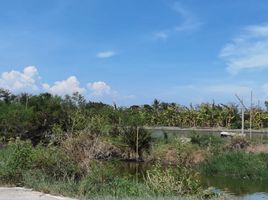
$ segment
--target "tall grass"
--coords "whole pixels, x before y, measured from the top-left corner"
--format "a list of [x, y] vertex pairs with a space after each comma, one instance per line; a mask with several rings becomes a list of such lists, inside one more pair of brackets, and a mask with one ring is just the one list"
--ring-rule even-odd
[[243, 151], [228, 151], [221, 154], [216, 154], [209, 158], [207, 162], [203, 163], [200, 168], [203, 173], [207, 175], [214, 175], [231, 176], [240, 178], [255, 179], [268, 179], [268, 154], [250, 154]]
[[139, 179], [135, 176], [120, 174], [114, 174], [109, 165], [102, 165], [97, 162], [90, 163], [87, 170], [82, 169], [79, 164], [72, 159], [59, 147], [47, 147], [41, 146], [33, 147], [30, 142], [18, 140], [7, 145], [5, 149], [0, 150], [0, 179], [2, 183], [29, 187], [44, 192], [56, 194], [60, 194], [82, 198], [105, 197], [110, 196], [120, 198], [141, 197], [143, 198], [161, 196], [168, 196], [187, 197], [191, 195], [202, 197], [203, 193], [200, 184], [193, 175], [187, 168], [161, 168], [157, 165], [147, 172], [145, 177]]

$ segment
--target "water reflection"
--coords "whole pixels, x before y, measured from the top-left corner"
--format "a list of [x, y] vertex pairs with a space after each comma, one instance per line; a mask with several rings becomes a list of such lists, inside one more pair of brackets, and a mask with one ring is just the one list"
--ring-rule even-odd
[[236, 196], [243, 196], [247, 194], [261, 193], [265, 192], [268, 193], [268, 181], [256, 181], [244, 179], [238, 179], [230, 177], [210, 176], [202, 176], [201, 179], [202, 184], [206, 187], [208, 187], [212, 186], [220, 189]]
[[[200, 176], [200, 180], [204, 188], [213, 187], [225, 192], [226, 192], [232, 196], [228, 199], [241, 200], [253, 200], [268, 199], [268, 181], [256, 181], [244, 179], [239, 179], [231, 177], [209, 176]], [[146, 171], [152, 167], [152, 163], [141, 162], [139, 163], [133, 162], [113, 161], [115, 162], [108, 161], [104, 161], [103, 164], [112, 165], [113, 173], [114, 175], [123, 176], [121, 175], [131, 176], [135, 177], [141, 180], [146, 176]]]

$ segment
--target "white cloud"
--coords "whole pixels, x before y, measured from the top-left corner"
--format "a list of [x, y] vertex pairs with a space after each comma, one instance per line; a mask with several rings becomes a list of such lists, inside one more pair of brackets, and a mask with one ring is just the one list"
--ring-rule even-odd
[[96, 54], [98, 55], [95, 55], [99, 58], [103, 58], [101, 59], [108, 58], [115, 56], [116, 53], [113, 51], [103, 51]]
[[3, 88], [4, 88], [16, 93], [19, 92], [23, 92], [36, 91], [39, 89], [38, 86], [37, 82], [39, 78], [38, 75], [38, 71], [36, 67], [34, 66], [29, 66], [24, 68], [23, 72], [21, 72], [13, 70], [9, 72], [3, 72], [0, 77], [0, 87]]
[[76, 77], [75, 76], [71, 76], [65, 80], [60, 81], [56, 81], [51, 87], [48, 83], [42, 84], [44, 90], [47, 92], [51, 93], [55, 95], [60, 95], [62, 96], [67, 94], [70, 95], [76, 92], [83, 93], [86, 91], [84, 88], [80, 87], [80, 83]]
[[201, 26], [203, 25], [203, 22], [202, 22], [191, 12], [183, 7], [181, 3], [177, 2], [174, 4], [173, 4], [172, 8], [179, 16], [181, 20], [181, 23], [177, 25], [174, 26], [176, 27], [171, 27], [167, 29], [164, 31], [159, 31], [153, 34], [155, 39], [159, 39], [166, 40], [170, 35], [175, 33], [178, 32], [194, 31], [196, 30]]
[[110, 86], [106, 83], [102, 81], [96, 81], [98, 82], [89, 83], [87, 84], [87, 88], [91, 91], [91, 95], [94, 96], [98, 96], [111, 95], [113, 92]]
[[222, 49], [220, 53], [220, 57], [226, 62], [227, 66], [227, 70], [232, 74], [236, 74], [243, 70], [248, 70], [268, 68], [268, 24], [263, 24], [261, 25], [249, 26], [245, 28], [241, 34], [236, 37]]
[[203, 23], [198, 19], [197, 18], [193, 13], [186, 9], [178, 2], [174, 4], [174, 10], [180, 15], [182, 19], [182, 23], [179, 25], [175, 27], [175, 30], [179, 32], [184, 31], [190, 31], [198, 29]]
[[112, 103], [112, 102], [117, 101], [128, 100], [136, 97], [133, 95], [122, 95], [120, 94], [104, 81], [99, 81], [88, 83], [85, 87], [81, 86], [80, 82], [77, 77], [71, 76], [64, 80], [57, 81], [52, 84], [44, 83], [46, 82], [41, 82], [41, 77], [39, 77], [38, 71], [36, 67], [32, 66], [29, 66], [24, 68], [23, 72], [13, 70], [8, 72], [3, 72], [0, 76], [0, 88], [7, 89], [16, 94], [23, 92], [27, 92], [33, 94], [43, 92], [47, 92], [56, 95], [62, 96], [67, 95], [71, 95], [76, 92], [78, 92], [95, 101], [100, 101]]
[[164, 32], [166, 31], [159, 31], [161, 32], [157, 32], [154, 34], [154, 38], [156, 39], [160, 39], [165, 40], [169, 37], [169, 35], [168, 31]]

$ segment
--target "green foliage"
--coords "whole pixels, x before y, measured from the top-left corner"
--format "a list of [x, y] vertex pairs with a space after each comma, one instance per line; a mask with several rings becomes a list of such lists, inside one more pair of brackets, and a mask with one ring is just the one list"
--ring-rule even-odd
[[13, 182], [20, 183], [21, 181], [22, 175], [24, 171], [29, 169], [31, 168], [32, 160], [32, 146], [30, 142], [26, 141], [22, 141], [18, 139], [17, 138], [15, 142], [10, 142], [10, 143], [6, 149], [1, 152], [0, 157], [1, 155], [0, 161], [1, 159], [0, 166], [0, 178], [1, 180], [9, 183], [9, 182]]
[[202, 147], [214, 147], [219, 145], [223, 143], [223, 141], [220, 137], [212, 135], [204, 134], [200, 134], [194, 133], [191, 137], [191, 142], [192, 144], [196, 144]]
[[[156, 100], [150, 105], [123, 107], [87, 101], [83, 96], [77, 93], [63, 97], [56, 96], [46, 93], [35, 95], [25, 94], [15, 95], [6, 90], [0, 89], [0, 133], [1, 143], [0, 150], [0, 180], [6, 183], [21, 184], [43, 190], [70, 194], [93, 195], [108, 194], [116, 196], [162, 195], [169, 194], [183, 195], [197, 193], [200, 184], [193, 182], [194, 177], [187, 168], [161, 170], [158, 166], [147, 173], [147, 179], [138, 181], [132, 177], [113, 175], [109, 168], [102, 168], [98, 165], [88, 168], [92, 151], [97, 149], [105, 153], [113, 151], [113, 145], [95, 142], [100, 138], [109, 137], [108, 141], [112, 141], [126, 151], [138, 154], [141, 161], [145, 152], [150, 152], [152, 141], [151, 135], [145, 130], [139, 127], [138, 136], [138, 152], [136, 152], [137, 138], [137, 127], [146, 125], [151, 126], [205, 127], [241, 128], [241, 121], [238, 106], [232, 104], [228, 105], [204, 103], [196, 106], [191, 105], [187, 107], [172, 103], [167, 103]], [[200, 149], [211, 153], [212, 157], [200, 168], [206, 173], [212, 173], [252, 178], [267, 177], [267, 155], [263, 154], [252, 155], [241, 152], [222, 152], [223, 143], [220, 138], [213, 136], [193, 134], [190, 145], [176, 139], [169, 144], [162, 145], [159, 153], [175, 159], [177, 165], [189, 166], [193, 161], [193, 155], [198, 155]], [[268, 112], [258, 108], [253, 108], [253, 128], [261, 128], [268, 125]], [[247, 145], [246, 141], [238, 140], [232, 140], [227, 150], [242, 149]], [[249, 125], [249, 112], [245, 113], [245, 126]], [[23, 140], [16, 139], [18, 136]], [[81, 132], [86, 132], [82, 136]]]
[[77, 181], [72, 178], [65, 179], [63, 180], [61, 179], [57, 180], [47, 174], [37, 170], [31, 170], [24, 173], [23, 174], [23, 186], [34, 189], [34, 190], [41, 191], [45, 193], [51, 193], [61, 195], [65, 195], [71, 197], [73, 197], [77, 195], [79, 185]]
[[77, 164], [68, 157], [61, 149], [57, 148], [47, 147], [47, 148], [40, 145], [35, 148], [32, 145], [29, 141], [22, 141], [17, 138], [14, 142], [10, 142], [5, 149], [0, 151], [0, 167], [0, 179], [5, 182], [18, 184], [23, 182], [23, 174], [28, 171], [39, 171], [45, 174], [47, 174], [51, 177], [57, 180], [60, 179], [64, 180], [70, 178], [75, 178], [81, 176], [82, 174]]
[[249, 146], [250, 142], [247, 138], [243, 137], [233, 137], [230, 142], [225, 148], [229, 150], [239, 150], [244, 149]]
[[146, 179], [146, 183], [147, 185], [150, 189], [151, 190], [158, 195], [176, 195], [195, 194], [199, 193], [201, 190], [201, 185], [198, 180], [195, 173], [183, 167], [174, 169], [170, 168], [165, 169], [158, 164], [151, 170], [147, 171]]
[[[139, 159], [142, 160], [143, 152], [149, 152], [151, 148], [152, 140], [152, 138], [149, 132], [142, 128], [134, 126], [129, 126], [131, 127], [124, 127], [121, 132], [120, 134], [121, 138], [121, 142], [127, 145], [132, 151], [133, 152], [138, 153], [139, 156]], [[137, 140], [138, 142], [138, 152], [137, 151]]]
[[2, 136], [8, 139], [8, 138], [25, 137], [25, 133], [29, 130], [33, 129], [34, 125], [33, 126], [34, 117], [34, 113], [32, 109], [31, 108], [27, 109], [26, 110], [25, 105], [15, 104], [1, 104], [0, 102], [0, 136]]
[[125, 176], [115, 175], [112, 170], [112, 165], [105, 165], [98, 163], [92, 163], [89, 174], [82, 180], [79, 189], [79, 195], [88, 197], [99, 196], [106, 196], [108, 195], [116, 197], [122, 197], [137, 196], [144, 195], [142, 191], [145, 191], [142, 183], [135, 182], [133, 177], [129, 176]]
[[45, 192], [52, 192], [58, 194], [62, 194], [70, 196], [86, 197], [90, 198], [110, 196], [118, 198], [137, 197], [148, 197], [176, 195], [175, 196], [196, 194], [200, 195], [200, 185], [196, 178], [196, 174], [187, 168], [163, 168], [158, 165], [147, 172], [145, 177], [136, 177], [120, 173], [114, 173], [115, 166], [111, 163], [91, 162], [87, 172], [80, 170], [79, 163], [75, 162], [59, 147], [52, 146], [46, 147], [40, 145], [33, 147], [30, 142], [21, 141], [20, 139], [9, 143], [6, 148], [0, 150], [0, 178], [1, 182], [6, 183], [15, 184], [28, 187]]
[[210, 158], [209, 158], [207, 162], [203, 163], [200, 168], [202, 172], [208, 175], [213, 175], [232, 176], [241, 178], [256, 179], [268, 179], [268, 154], [252, 154], [246, 153], [242, 151], [232, 151], [228, 152], [224, 152], [221, 154], [214, 155]]
[[38, 170], [45, 174], [49, 174], [49, 176], [58, 180], [59, 179], [66, 180], [64, 179], [79, 177], [82, 173], [78, 166], [74, 161], [69, 158], [69, 155], [67, 155], [59, 148], [54, 147], [50, 147], [44, 148], [44, 147], [40, 145], [35, 148], [34, 148], [32, 156], [32, 164], [31, 169], [34, 170]]
[[[167, 126], [190, 127], [216, 127], [237, 128], [241, 128], [241, 121], [238, 106], [233, 104], [223, 105], [225, 104], [205, 103], [195, 106], [191, 105], [188, 107], [179, 105], [175, 103], [167, 103], [156, 100], [150, 105], [135, 105], [128, 107], [119, 107], [116, 105], [110, 105], [88, 101], [81, 95], [75, 92], [72, 96], [66, 95], [65, 97], [55, 96], [48, 93], [44, 93], [37, 95], [32, 95], [24, 93], [15, 95], [6, 90], [0, 89], [0, 137], [5, 137], [5, 142], [12, 138], [19, 137], [23, 139], [30, 139], [35, 146], [41, 142], [45, 144], [53, 143], [57, 145], [62, 138], [58, 136], [63, 134], [70, 136], [75, 135], [78, 130], [89, 129], [94, 134], [98, 135], [109, 134], [116, 137], [119, 135], [119, 127], [138, 126]], [[256, 128], [261, 128], [268, 125], [268, 112], [257, 108], [252, 109], [253, 121], [252, 127]], [[248, 126], [249, 122], [249, 113], [245, 113], [245, 125]], [[54, 128], [60, 128], [62, 132], [58, 135], [59, 131]]]
[[181, 138], [175, 138], [174, 142], [173, 142], [176, 152], [176, 163], [178, 164], [187, 166], [192, 164], [192, 157], [196, 149], [195, 147], [188, 143], [182, 142]]

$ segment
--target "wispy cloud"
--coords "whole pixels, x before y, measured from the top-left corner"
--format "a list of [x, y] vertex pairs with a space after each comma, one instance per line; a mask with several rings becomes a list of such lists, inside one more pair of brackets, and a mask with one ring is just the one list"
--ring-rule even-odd
[[117, 54], [113, 51], [104, 51], [97, 53], [96, 57], [97, 56], [99, 58], [103, 59], [112, 57], [116, 55]]
[[192, 31], [198, 29], [203, 23], [191, 12], [183, 7], [181, 3], [177, 2], [176, 2], [173, 7], [175, 11], [179, 14], [183, 22], [175, 27], [175, 31], [181, 32], [184, 31]]
[[[251, 83], [226, 83], [222, 82], [214, 83], [205, 83], [185, 85], [176, 86], [173, 88], [169, 89], [169, 91], [165, 96], [177, 97], [180, 101], [183, 101], [188, 103], [191, 102], [194, 104], [199, 104], [205, 102], [210, 102], [214, 100], [217, 102], [223, 103], [232, 102], [236, 102], [235, 94], [237, 94], [242, 97], [250, 97], [250, 94], [251, 90], [254, 90], [255, 94], [261, 95], [262, 91], [261, 92], [262, 85], [255, 85]], [[182, 95], [177, 95], [179, 94], [184, 94]]]
[[227, 70], [232, 74], [236, 74], [243, 70], [250, 70], [268, 68], [268, 24], [249, 26], [244, 29], [241, 34], [236, 37], [229, 43], [224, 46], [220, 53], [220, 57], [226, 62], [227, 66]]
[[169, 31], [158, 31], [160, 32], [156, 32], [154, 35], [155, 40], [156, 39], [160, 39], [165, 40], [169, 37]]
[[217, 85], [206, 86], [202, 89], [205, 91], [209, 93], [218, 93], [228, 95], [233, 95], [237, 93], [238, 94], [249, 94], [251, 90], [251, 88], [247, 86], [234, 84], [219, 84]]
[[178, 15], [181, 20], [182, 21], [178, 24], [166, 29], [167, 30], [161, 30], [154, 33], [154, 37], [155, 39], [159, 39], [166, 40], [171, 34], [175, 34], [176, 32], [180, 32], [195, 31], [203, 25], [203, 22], [195, 16], [196, 15], [189, 10], [185, 9], [183, 5], [179, 2], [177, 2], [172, 5], [172, 10], [174, 10]]

